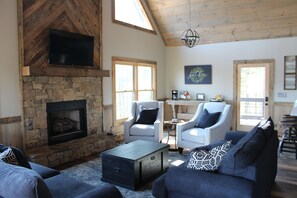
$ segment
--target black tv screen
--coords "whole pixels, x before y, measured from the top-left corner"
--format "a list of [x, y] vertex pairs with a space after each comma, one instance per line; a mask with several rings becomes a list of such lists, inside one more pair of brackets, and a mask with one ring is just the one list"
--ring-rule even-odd
[[66, 65], [89, 66], [93, 66], [93, 57], [94, 41], [94, 37], [85, 35], [67, 32], [58, 30], [50, 29], [49, 32], [49, 64], [62, 65]]

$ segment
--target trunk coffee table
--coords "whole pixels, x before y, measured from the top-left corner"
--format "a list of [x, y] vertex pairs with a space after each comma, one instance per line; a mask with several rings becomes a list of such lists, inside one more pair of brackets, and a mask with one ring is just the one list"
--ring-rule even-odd
[[160, 175], [167, 170], [168, 166], [168, 151], [169, 145], [148, 141], [139, 140], [132, 142], [118, 146], [112, 149], [106, 151], [102, 153], [102, 181], [104, 181], [133, 190], [135, 190]]

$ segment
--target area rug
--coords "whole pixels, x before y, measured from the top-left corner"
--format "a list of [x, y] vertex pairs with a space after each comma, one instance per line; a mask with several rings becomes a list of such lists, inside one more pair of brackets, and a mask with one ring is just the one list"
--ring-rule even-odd
[[[101, 181], [102, 169], [102, 163], [100, 155], [99, 154], [98, 158], [91, 160], [75, 166], [65, 169], [60, 172], [62, 172], [70, 177], [71, 177], [89, 184], [95, 186], [100, 186], [104, 184], [104, 183], [105, 182]], [[149, 198], [153, 197], [151, 193], [152, 186], [152, 182], [151, 182], [146, 185], [140, 188], [136, 191], [135, 191], [120, 187], [121, 186], [116, 186], [120, 191], [125, 198]], [[177, 152], [169, 152], [169, 166], [177, 166], [179, 165], [187, 159], [187, 154], [182, 154], [182, 155]]]

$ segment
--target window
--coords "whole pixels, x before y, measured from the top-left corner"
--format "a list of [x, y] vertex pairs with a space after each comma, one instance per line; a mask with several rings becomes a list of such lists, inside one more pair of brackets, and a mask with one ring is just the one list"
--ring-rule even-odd
[[147, 15], [140, 0], [113, 0], [113, 21], [120, 24], [127, 26], [133, 27], [138, 29], [147, 31], [155, 33], [155, 32]]
[[119, 58], [113, 57], [113, 96], [114, 112], [114, 116], [115, 126], [120, 124], [127, 119], [130, 114], [131, 110], [131, 105], [132, 101], [136, 100], [141, 101], [148, 100], [152, 100], [156, 99], [156, 77], [156, 63], [151, 61], [137, 60], [133, 59]]

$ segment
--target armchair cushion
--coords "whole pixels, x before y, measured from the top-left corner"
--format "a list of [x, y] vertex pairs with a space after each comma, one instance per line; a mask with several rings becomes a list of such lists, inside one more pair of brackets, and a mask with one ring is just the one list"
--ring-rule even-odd
[[195, 127], [200, 128], [206, 128], [211, 126], [217, 123], [219, 117], [221, 113], [222, 112], [209, 113], [207, 109], [204, 109], [199, 118], [198, 117], [198, 121], [195, 125]]
[[209, 150], [205, 149], [200, 149], [198, 148], [193, 151], [190, 153], [188, 162], [186, 163], [186, 167], [191, 169], [198, 170], [213, 171], [217, 170], [222, 160], [227, 153], [227, 152], [230, 148], [232, 146], [231, 141], [228, 141], [220, 145], [214, 147]]
[[130, 135], [137, 136], [153, 136], [154, 134], [154, 125], [150, 125], [138, 124], [134, 124], [130, 129]]
[[135, 124], [154, 124], [154, 123], [156, 120], [158, 113], [159, 108], [153, 108], [151, 109], [144, 109], [140, 112], [139, 117], [136, 121]]
[[204, 134], [204, 129], [198, 128], [191, 128], [182, 132], [181, 137], [182, 139], [187, 141], [201, 143], [201, 144], [204, 143], [205, 139]]

